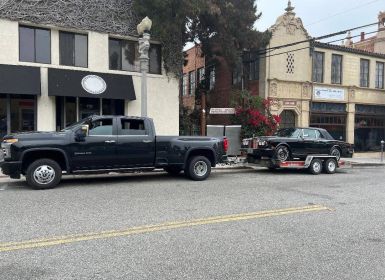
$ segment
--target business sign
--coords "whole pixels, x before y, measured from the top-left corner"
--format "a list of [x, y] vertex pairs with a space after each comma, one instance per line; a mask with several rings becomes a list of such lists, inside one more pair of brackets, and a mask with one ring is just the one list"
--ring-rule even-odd
[[97, 95], [101, 94], [106, 91], [107, 86], [105, 81], [104, 80], [104, 79], [99, 76], [95, 75], [87, 75], [82, 79], [81, 84], [84, 90], [91, 94]]
[[295, 101], [290, 101], [292, 100], [289, 101], [285, 100], [287, 101], [283, 101], [283, 105], [286, 106], [296, 106], [297, 104], [297, 102]]
[[210, 110], [210, 114], [235, 114], [235, 108], [211, 108]]
[[328, 88], [314, 87], [314, 95], [313, 93], [314, 99], [334, 100], [339, 101], [344, 101], [345, 99], [345, 91], [344, 89], [334, 88]]

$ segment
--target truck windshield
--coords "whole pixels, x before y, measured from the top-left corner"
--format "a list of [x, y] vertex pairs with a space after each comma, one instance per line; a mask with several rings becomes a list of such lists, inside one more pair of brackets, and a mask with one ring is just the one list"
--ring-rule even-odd
[[92, 118], [89, 117], [85, 118], [77, 122], [72, 124], [64, 129], [60, 130], [63, 131], [67, 131], [72, 130], [80, 126], [80, 125], [89, 123], [91, 119]]
[[298, 138], [300, 136], [301, 130], [296, 128], [284, 128], [286, 129], [281, 129], [276, 132], [275, 135], [275, 136], [289, 138]]

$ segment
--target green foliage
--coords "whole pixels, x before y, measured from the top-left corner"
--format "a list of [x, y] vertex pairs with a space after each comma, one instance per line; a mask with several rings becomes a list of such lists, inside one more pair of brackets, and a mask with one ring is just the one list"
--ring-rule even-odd
[[252, 95], [247, 90], [239, 91], [233, 91], [233, 104], [237, 110], [233, 119], [234, 124], [242, 124], [241, 137], [244, 138], [249, 138], [254, 136], [271, 135], [276, 131], [279, 124], [280, 120], [279, 116], [273, 115], [270, 109], [271, 104], [271, 100], [265, 99], [261, 97]]
[[202, 45], [203, 54], [209, 59], [221, 56], [225, 58], [230, 65], [234, 65], [242, 49], [257, 49], [266, 45], [270, 37], [268, 32], [260, 33], [253, 28], [256, 21], [262, 14], [257, 14], [257, 9], [254, 0], [142, 0], [136, 0], [134, 3], [135, 10], [139, 17], [149, 16], [153, 21], [153, 27], [152, 32], [154, 37], [162, 42], [163, 50], [163, 55], [166, 71], [179, 75], [184, 59], [182, 52], [184, 45], [188, 42], [200, 42]]

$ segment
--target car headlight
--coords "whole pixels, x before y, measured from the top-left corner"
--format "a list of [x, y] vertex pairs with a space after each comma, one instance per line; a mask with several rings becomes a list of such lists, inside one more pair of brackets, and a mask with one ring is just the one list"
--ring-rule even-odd
[[263, 140], [258, 142], [258, 146], [262, 146], [263, 147], [268, 145], [267, 141]]

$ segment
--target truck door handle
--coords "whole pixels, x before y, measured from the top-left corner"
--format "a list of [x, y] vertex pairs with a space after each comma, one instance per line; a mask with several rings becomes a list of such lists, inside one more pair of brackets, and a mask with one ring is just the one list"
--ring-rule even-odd
[[151, 143], [153, 141], [151, 140], [144, 140], [141, 142], [146, 143]]
[[115, 143], [115, 140], [106, 140], [105, 143]]

